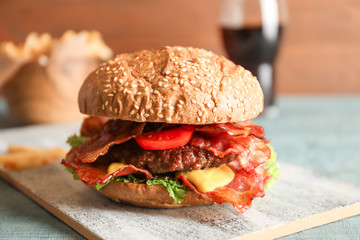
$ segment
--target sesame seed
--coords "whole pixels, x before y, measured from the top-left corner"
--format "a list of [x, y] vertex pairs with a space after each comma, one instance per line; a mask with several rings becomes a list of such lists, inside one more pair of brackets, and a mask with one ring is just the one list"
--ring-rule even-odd
[[193, 79], [190, 83], [193, 85], [197, 84], [196, 83], [195, 79], [194, 81]]
[[212, 110], [213, 114], [214, 113], [218, 110], [217, 109], [215, 106]]
[[109, 91], [106, 89], [104, 89], [103, 92], [106, 93]]
[[171, 121], [172, 120], [171, 117], [166, 117], [167, 122], [168, 121]]
[[178, 109], [179, 108], [182, 108], [183, 106], [179, 104], [177, 104]]
[[197, 118], [197, 121], [200, 122], [201, 122], [201, 120], [198, 116]]
[[116, 114], [118, 112], [118, 108], [115, 108], [114, 111]]
[[102, 110], [105, 110], [105, 106], [106, 105], [102, 104]]
[[190, 101], [194, 104], [196, 104], [196, 100], [194, 99], [193, 99]]
[[199, 118], [200, 116], [201, 118], [203, 114], [202, 111], [198, 111]]
[[180, 100], [179, 101], [180, 104], [184, 104], [184, 101]]
[[148, 113], [145, 113], [144, 116], [146, 118], [150, 116]]
[[169, 106], [169, 109], [172, 110], [174, 109], [174, 106]]
[[139, 109], [139, 105], [134, 105], [135, 110], [136, 109]]
[[160, 118], [163, 118], [164, 116], [163, 115], [159, 113], [159, 114], [156, 115]]
[[162, 81], [158, 82], [158, 86], [161, 87], [162, 86], [162, 82], [160, 82]]
[[135, 111], [136, 110], [132, 110], [130, 113], [130, 115], [133, 115]]
[[109, 109], [109, 111], [112, 111], [112, 106], [110, 106]]
[[111, 93], [107, 95], [110, 97], [115, 96]]
[[106, 107], [108, 105], [108, 101], [106, 101], [105, 104]]

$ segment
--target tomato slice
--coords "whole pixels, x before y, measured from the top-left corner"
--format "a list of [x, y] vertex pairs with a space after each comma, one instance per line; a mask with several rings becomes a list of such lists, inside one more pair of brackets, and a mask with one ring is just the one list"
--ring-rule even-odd
[[179, 128], [175, 128], [158, 132], [151, 132], [143, 134], [135, 138], [138, 145], [144, 149], [151, 150], [162, 150], [174, 148], [186, 145], [191, 139], [194, 131], [184, 129], [180, 127]]

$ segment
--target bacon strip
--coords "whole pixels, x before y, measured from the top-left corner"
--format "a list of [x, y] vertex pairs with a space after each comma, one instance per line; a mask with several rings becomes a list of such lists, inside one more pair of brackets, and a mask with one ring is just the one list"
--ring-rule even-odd
[[264, 197], [264, 187], [269, 178], [266, 173], [266, 170], [259, 166], [258, 168], [251, 170], [248, 172], [242, 169], [236, 172], [233, 181], [226, 186], [217, 188], [213, 191], [205, 193], [198, 191], [195, 185], [194, 185], [183, 175], [178, 176], [183, 182], [183, 184], [187, 186], [195, 192], [200, 195], [207, 200], [215, 202], [219, 204], [225, 203], [229, 203], [233, 205], [236, 212], [240, 213], [244, 212], [251, 207], [252, 202], [253, 198], [258, 197]]
[[152, 174], [148, 171], [143, 169], [138, 168], [130, 164], [125, 166], [110, 174], [107, 173], [107, 166], [103, 165], [104, 166], [91, 166], [91, 164], [84, 163], [78, 162], [69, 162], [65, 160], [62, 160], [62, 164], [66, 166], [75, 170], [80, 180], [89, 186], [92, 186], [96, 184], [103, 184], [113, 177], [118, 176], [125, 176], [134, 173], [143, 173], [147, 178], [151, 178]]
[[258, 138], [263, 139], [264, 137], [264, 132], [263, 127], [262, 127], [251, 122], [251, 120], [244, 120], [246, 121], [231, 123], [212, 124], [208, 125], [182, 125], [182, 128], [189, 130], [191, 130], [204, 133], [210, 133], [211, 135], [223, 133], [234, 136], [239, 136], [246, 137], [252, 135], [256, 136]]
[[66, 159], [68, 161], [76, 161], [86, 163], [94, 162], [99, 156], [106, 154], [108, 150], [111, 146], [125, 142], [141, 134], [146, 123], [139, 123], [127, 121], [115, 120], [109, 120], [103, 127], [100, 133], [93, 136], [90, 140], [79, 146], [71, 149], [71, 151], [67, 154]]
[[238, 155], [237, 158], [242, 167], [246, 170], [250, 170], [259, 166], [265, 163], [270, 157], [271, 151], [267, 144], [266, 145], [267, 141], [258, 138], [254, 136], [249, 136], [245, 137], [239, 136], [233, 136], [224, 133], [222, 134], [213, 136], [195, 135], [189, 144], [212, 152], [216, 156], [221, 157], [221, 158], [228, 154], [232, 153]]
[[262, 127], [253, 123], [249, 120], [240, 122], [234, 123], [227, 123], [208, 125], [184, 125], [183, 128], [189, 128], [195, 131], [194, 135], [189, 144], [211, 152], [216, 156], [221, 158], [230, 153], [238, 155], [240, 166], [246, 170], [251, 170], [265, 163], [270, 158], [271, 150], [267, 145], [267, 141], [264, 138], [264, 131]]
[[80, 132], [81, 136], [90, 137], [91, 137], [99, 133], [100, 133], [101, 130], [103, 126], [106, 122], [110, 120], [109, 118], [103, 117], [95, 117], [92, 116], [85, 118], [82, 124]]

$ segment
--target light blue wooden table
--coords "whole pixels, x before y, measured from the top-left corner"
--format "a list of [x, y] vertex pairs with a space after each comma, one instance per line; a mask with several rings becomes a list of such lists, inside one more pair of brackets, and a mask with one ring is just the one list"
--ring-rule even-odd
[[[282, 161], [286, 161], [334, 178], [360, 186], [360, 96], [328, 96], [324, 97], [310, 96], [299, 97], [289, 96], [283, 96], [278, 99], [279, 117], [272, 119], [260, 118], [254, 121], [265, 128], [267, 138], [271, 139], [272, 144], [278, 152], [278, 158]], [[0, 239], [82, 239], [83, 237], [0, 178]], [[286, 240], [301, 239], [360, 239], [360, 215], [281, 238]], [[0, 115], [4, 113], [4, 105], [0, 101]]]

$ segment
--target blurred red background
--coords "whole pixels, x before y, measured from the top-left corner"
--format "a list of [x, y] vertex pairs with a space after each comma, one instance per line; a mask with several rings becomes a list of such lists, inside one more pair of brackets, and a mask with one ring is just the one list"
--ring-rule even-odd
[[[23, 42], [27, 34], [33, 30], [40, 33], [49, 32], [58, 38], [67, 29], [80, 30], [97, 30], [102, 33], [106, 43], [117, 53], [134, 51], [139, 49], [157, 47], [165, 45], [179, 45], [199, 47], [214, 51], [219, 54], [225, 54], [221, 41], [218, 17], [221, 0], [199, 0], [195, 1], [187, 0], [180, 1], [170, 0], [138, 0], [134, 1], [126, 0], [109, 0], [105, 1], [91, 0], [54, 0], [50, 1], [42, 0], [35, 1], [17, 0], [0, 0], [0, 41], [13, 41], [17, 43]], [[343, 1], [339, 0], [318, 1], [306, 0], [300, 1], [288, 0], [289, 20], [284, 36], [277, 63], [277, 80], [276, 89], [280, 94], [307, 93], [338, 93], [342, 94], [355, 93], [360, 93], [360, 1], [354, 0]]]

